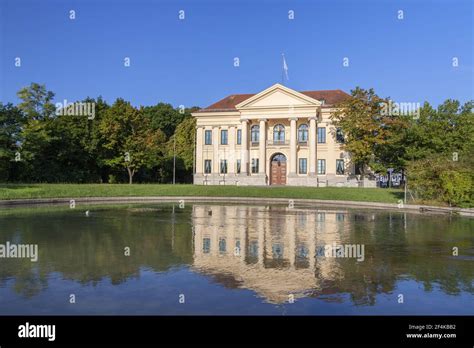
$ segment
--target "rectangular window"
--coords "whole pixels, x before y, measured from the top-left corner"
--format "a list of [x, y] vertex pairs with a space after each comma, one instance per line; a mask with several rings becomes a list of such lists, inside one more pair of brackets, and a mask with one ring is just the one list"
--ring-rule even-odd
[[300, 158], [299, 161], [299, 174], [306, 174], [307, 172], [307, 159], [305, 158]]
[[220, 163], [220, 173], [222, 174], [226, 174], [227, 172], [227, 160], [221, 160]]
[[226, 130], [221, 130], [221, 145], [227, 145], [228, 143], [228, 131]]
[[259, 142], [259, 126], [257, 125], [255, 125], [251, 127], [251, 143], [254, 144], [258, 144]]
[[325, 213], [323, 212], [319, 213], [317, 213], [316, 220], [316, 221], [320, 222], [324, 222], [325, 220]]
[[252, 159], [252, 173], [258, 173], [259, 169], [259, 159], [254, 159], [256, 158]]
[[219, 252], [221, 253], [225, 253], [226, 251], [226, 239], [224, 238], [220, 238], [219, 241]]
[[344, 143], [344, 136], [342, 131], [341, 128], [337, 128], [336, 131], [336, 142], [339, 143]]
[[212, 131], [210, 130], [205, 130], [205, 145], [212, 145]]
[[321, 175], [327, 174], [326, 173], [326, 160], [324, 159], [318, 159], [318, 174]]
[[336, 162], [336, 174], [339, 175], [344, 175], [344, 160], [340, 159], [337, 159]]
[[318, 143], [326, 143], [326, 128], [324, 127], [318, 127], [318, 136], [317, 134]]
[[237, 145], [241, 145], [242, 137], [242, 131], [243, 130], [239, 129], [237, 131]]
[[210, 174], [211, 172], [212, 165], [211, 164], [211, 160], [205, 160], [204, 163], [205, 174]]
[[209, 238], [203, 238], [203, 253], [209, 253], [210, 251], [211, 243], [211, 239]]
[[236, 170], [237, 174], [240, 174], [241, 172], [241, 160], [239, 159], [237, 159], [237, 166]]

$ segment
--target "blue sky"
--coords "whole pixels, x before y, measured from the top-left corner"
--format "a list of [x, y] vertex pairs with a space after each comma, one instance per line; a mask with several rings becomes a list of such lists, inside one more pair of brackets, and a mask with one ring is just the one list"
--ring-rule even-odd
[[[258, 92], [282, 79], [282, 52], [286, 56], [290, 79], [286, 85], [297, 90], [341, 89], [348, 92], [356, 86], [367, 88], [373, 87], [379, 95], [406, 102], [429, 102], [436, 105], [448, 98], [465, 101], [473, 98], [473, 0], [467, 0], [387, 0], [331, 1], [209, 0], [170, 1], [150, 0], [0, 0], [0, 101], [17, 103], [16, 91], [32, 82], [44, 84], [56, 94], [56, 99], [69, 101], [102, 95], [109, 103], [121, 96], [136, 105], [150, 105], [163, 101], [175, 105], [206, 106], [230, 94]], [[69, 20], [69, 10], [76, 10], [76, 20]], [[124, 67], [124, 57], [130, 57], [131, 67]], [[185, 10], [185, 20], [178, 19], [179, 10]], [[294, 20], [287, 19], [289, 9], [295, 12]], [[15, 67], [15, 57], [21, 57], [21, 67]], [[453, 56], [458, 58], [459, 67], [452, 67]], [[234, 57], [240, 58], [240, 67], [234, 67]], [[349, 67], [343, 67], [343, 57], [349, 58]], [[404, 20], [397, 19], [399, 9], [403, 11]]]

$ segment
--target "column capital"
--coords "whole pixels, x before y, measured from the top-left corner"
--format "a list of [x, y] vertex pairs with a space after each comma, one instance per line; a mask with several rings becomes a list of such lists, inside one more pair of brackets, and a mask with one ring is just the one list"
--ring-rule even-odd
[[298, 117], [291, 117], [290, 116], [289, 121], [298, 121]]
[[240, 119], [241, 123], [248, 123], [249, 121], [250, 120], [246, 118], [242, 118]]
[[309, 120], [313, 120], [317, 121], [318, 120], [318, 116], [316, 115], [308, 117]]
[[259, 122], [266, 122], [269, 120], [265, 118], [261, 118], [260, 117]]

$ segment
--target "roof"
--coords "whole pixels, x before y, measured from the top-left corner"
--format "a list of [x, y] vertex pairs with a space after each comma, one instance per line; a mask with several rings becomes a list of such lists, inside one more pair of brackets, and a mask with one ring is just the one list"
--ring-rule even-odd
[[[209, 106], [196, 112], [207, 112], [230, 111], [236, 111], [235, 106], [257, 94], [235, 94], [228, 96]], [[309, 91], [305, 91], [299, 92], [311, 98], [318, 100], [324, 100], [324, 105], [327, 106], [333, 105], [338, 103], [349, 97], [347, 93], [343, 91], [338, 89], [339, 90], [329, 90]]]

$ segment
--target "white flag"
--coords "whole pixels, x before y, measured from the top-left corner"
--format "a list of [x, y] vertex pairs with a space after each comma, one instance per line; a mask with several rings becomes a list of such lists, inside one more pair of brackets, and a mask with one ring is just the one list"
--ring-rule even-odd
[[288, 68], [285, 58], [284, 54], [282, 54], [283, 58], [283, 68], [286, 79], [289, 80], [288, 72]]

